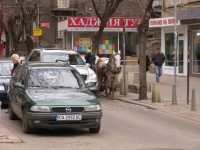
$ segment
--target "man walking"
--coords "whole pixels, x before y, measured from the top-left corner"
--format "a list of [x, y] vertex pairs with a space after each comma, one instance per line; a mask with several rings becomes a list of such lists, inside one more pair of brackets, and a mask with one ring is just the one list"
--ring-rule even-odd
[[162, 66], [165, 60], [165, 56], [164, 55], [160, 50], [160, 48], [157, 48], [155, 53], [152, 58], [152, 62], [154, 63], [155, 67], [156, 78], [156, 82], [158, 83], [161, 81], [159, 79], [162, 74]]

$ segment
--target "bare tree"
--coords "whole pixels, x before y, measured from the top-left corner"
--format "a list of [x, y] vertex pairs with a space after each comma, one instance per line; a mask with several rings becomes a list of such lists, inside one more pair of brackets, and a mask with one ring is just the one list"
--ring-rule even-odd
[[147, 98], [147, 90], [146, 73], [146, 42], [147, 44], [146, 34], [149, 28], [149, 21], [152, 16], [153, 16], [153, 12], [152, 5], [154, 1], [155, 0], [148, 0], [146, 3], [145, 12], [141, 22], [138, 27], [137, 29], [139, 33], [139, 42], [140, 52], [139, 56], [140, 62], [139, 68], [140, 72], [140, 81], [139, 96], [139, 100], [146, 100]]
[[33, 42], [31, 36], [32, 38], [33, 32], [33, 23], [37, 15], [37, 8], [40, 1], [41, 0], [30, 1], [27, 5], [27, 1], [25, 0], [18, 0], [20, 7], [20, 9], [22, 14], [24, 27], [25, 27], [26, 38], [26, 42], [28, 54], [33, 48]]
[[118, 7], [119, 5], [123, 0], [92, 0], [92, 3], [96, 14], [99, 18], [101, 22], [100, 25], [99, 29], [95, 34], [93, 39], [92, 42], [93, 50], [92, 48], [93, 53], [95, 53], [96, 54], [98, 50], [98, 43], [101, 38], [102, 35], [105, 27], [106, 27], [107, 22], [109, 19], [114, 13]]
[[9, 33], [7, 28], [4, 22], [4, 9], [2, 4], [1, 3], [0, 17], [0, 40], [1, 42], [1, 38], [3, 31], [4, 31], [7, 43], [6, 41], [6, 57], [10, 56], [9, 55]]

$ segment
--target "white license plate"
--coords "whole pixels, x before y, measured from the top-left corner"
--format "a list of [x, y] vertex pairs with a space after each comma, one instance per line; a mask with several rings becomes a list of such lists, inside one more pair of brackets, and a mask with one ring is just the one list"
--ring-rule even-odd
[[56, 116], [56, 120], [58, 121], [62, 120], [60, 121], [65, 120], [82, 120], [82, 115], [78, 114], [74, 115], [58, 115]]

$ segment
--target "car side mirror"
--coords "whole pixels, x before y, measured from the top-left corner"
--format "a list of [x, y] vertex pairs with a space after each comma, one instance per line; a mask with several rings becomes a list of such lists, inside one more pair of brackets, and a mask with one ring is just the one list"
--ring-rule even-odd
[[90, 83], [86, 83], [86, 86], [89, 88], [95, 86], [96, 83], [94, 82], [88, 82]]
[[24, 89], [25, 88], [24, 85], [20, 84], [22, 83], [17, 82], [12, 85], [16, 88]]

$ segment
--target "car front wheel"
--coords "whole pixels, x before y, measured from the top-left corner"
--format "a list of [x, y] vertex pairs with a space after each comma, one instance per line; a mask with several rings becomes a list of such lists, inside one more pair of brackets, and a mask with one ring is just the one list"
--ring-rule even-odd
[[31, 133], [32, 131], [32, 130], [29, 124], [28, 120], [26, 116], [26, 114], [27, 113], [23, 112], [23, 132], [27, 134]]
[[101, 125], [100, 123], [97, 127], [93, 128], [89, 128], [90, 133], [99, 133]]

